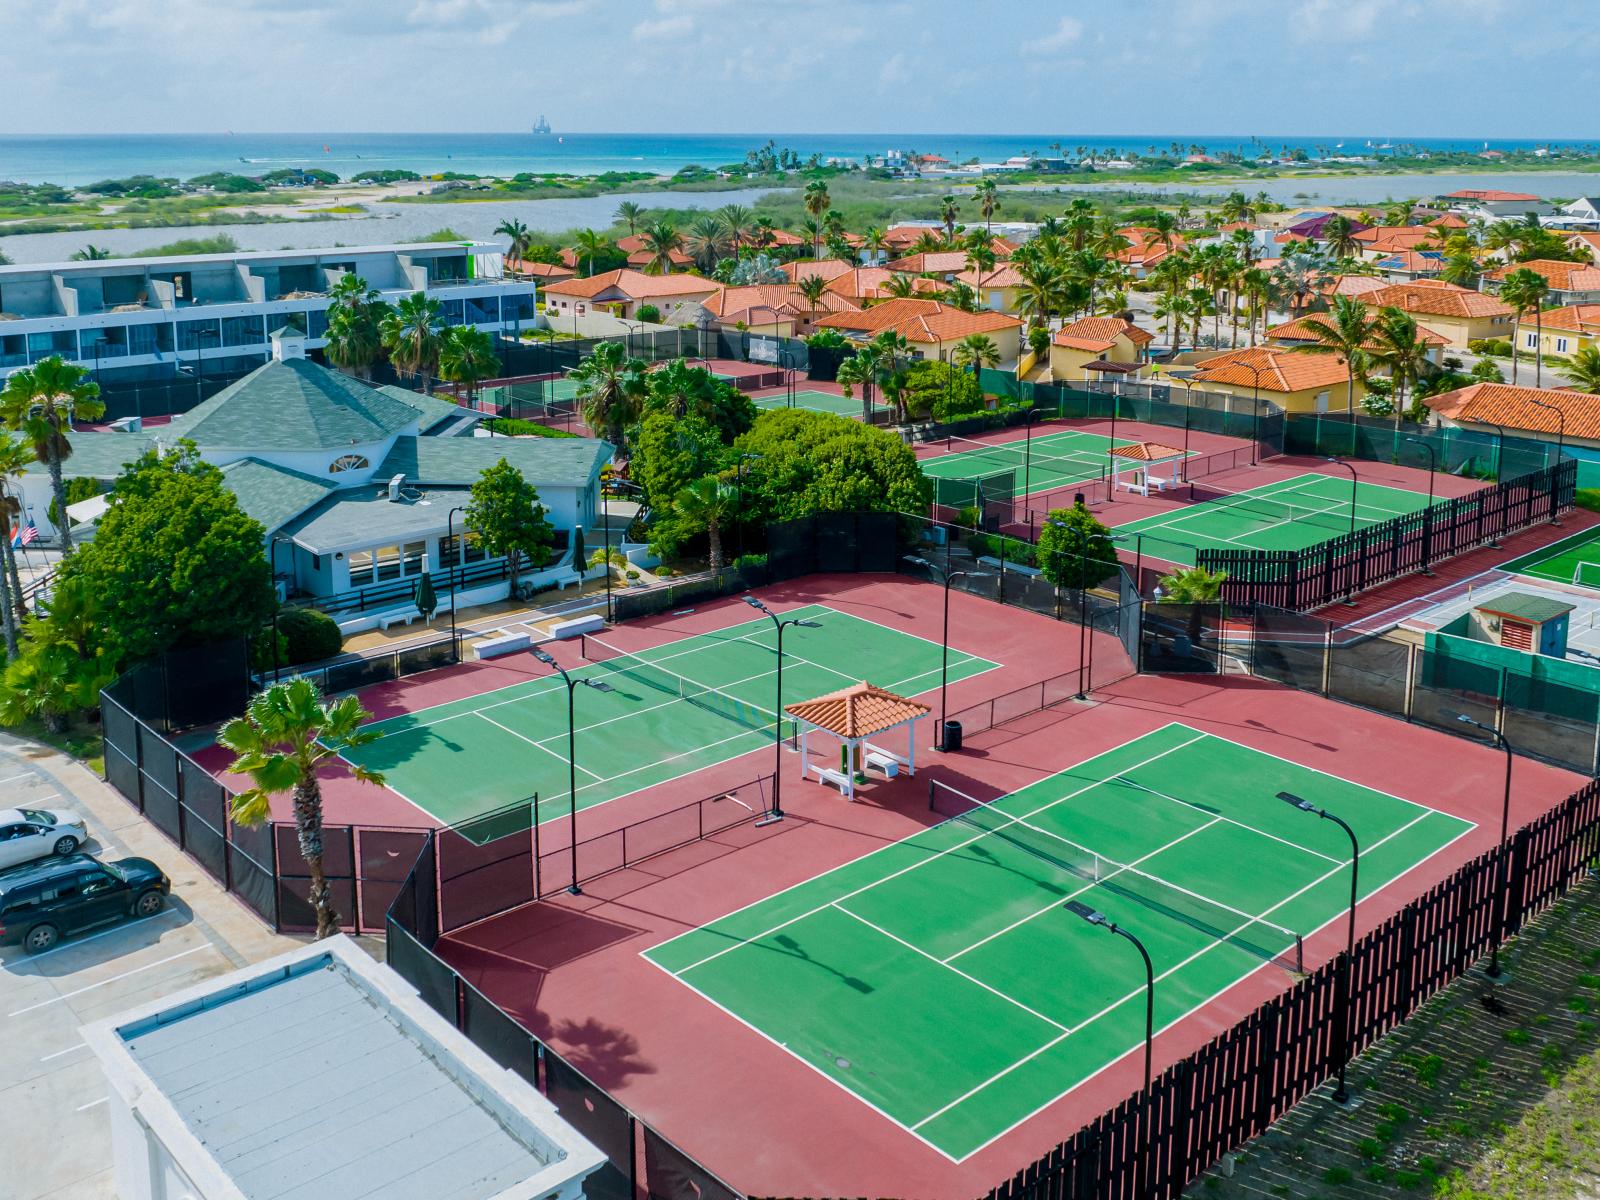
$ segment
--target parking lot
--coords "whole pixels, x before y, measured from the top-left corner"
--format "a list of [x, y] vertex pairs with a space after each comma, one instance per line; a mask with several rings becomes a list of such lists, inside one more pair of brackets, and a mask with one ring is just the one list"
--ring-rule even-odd
[[0, 1159], [0, 1194], [7, 1200], [78, 1200], [115, 1196], [106, 1086], [97, 1060], [83, 1044], [81, 1026], [293, 947], [297, 941], [273, 934], [89, 771], [66, 757], [0, 735], [0, 804], [75, 810], [86, 818], [91, 839], [83, 849], [108, 862], [135, 855], [155, 861], [173, 881], [168, 907], [156, 915], [69, 940], [43, 954], [28, 956], [20, 946], [0, 947]]

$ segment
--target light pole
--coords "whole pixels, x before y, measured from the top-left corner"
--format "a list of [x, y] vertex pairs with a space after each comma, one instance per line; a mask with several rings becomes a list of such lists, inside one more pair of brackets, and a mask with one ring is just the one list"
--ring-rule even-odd
[[1078, 540], [1079, 548], [1076, 555], [1079, 561], [1078, 583], [1080, 619], [1080, 634], [1078, 676], [1078, 690], [1074, 698], [1080, 701], [1086, 701], [1088, 697], [1085, 685], [1085, 672], [1087, 668], [1092, 681], [1092, 639], [1088, 635], [1089, 614], [1087, 609], [1085, 577], [1088, 559], [1088, 532], [1056, 519], [1047, 519], [1046, 523], [1075, 536]]
[[[274, 667], [274, 684], [279, 683], [281, 676], [281, 668], [279, 630], [279, 612], [281, 603], [274, 606], [272, 626]], [[291, 546], [291, 567], [293, 567], [292, 540], [280, 533], [275, 533], [271, 540], [271, 571], [275, 585], [277, 579], [276, 556], [278, 544], [288, 541]]]
[[457, 640], [457, 604], [456, 593], [462, 579], [461, 568], [464, 563], [465, 530], [460, 544], [456, 543], [453, 531], [453, 519], [456, 513], [465, 511], [465, 506], [455, 506], [447, 513], [447, 543], [451, 546], [454, 559], [450, 581], [450, 610], [453, 653], [459, 658], [459, 644]]
[[1506, 763], [1496, 877], [1496, 917], [1490, 964], [1485, 973], [1493, 980], [1500, 977], [1499, 953], [1504, 931], [1507, 887], [1506, 864], [1513, 762], [1513, 749], [1502, 733], [1494, 727], [1478, 721], [1463, 713], [1444, 713], [1459, 722], [1476, 728], [1492, 737], [1505, 755]]
[[940, 573], [943, 577], [943, 622], [940, 699], [940, 719], [935, 748], [942, 752], [946, 749], [945, 729], [947, 714], [947, 702], [946, 698], [949, 642], [949, 610], [951, 586], [955, 579], [964, 577], [975, 578], [992, 578], [994, 573], [975, 571], [948, 571], [922, 557], [907, 555], [905, 561]]
[[[1564, 453], [1564, 441], [1565, 419], [1564, 409], [1556, 405], [1545, 402], [1529, 396], [1529, 400], [1536, 406], [1556, 413], [1558, 421], [1557, 466]], [[1550, 524], [1559, 528], [1560, 522], [1555, 518], [1556, 504], [1552, 499]]]
[[1350, 472], [1352, 482], [1351, 503], [1349, 525], [1349, 533], [1354, 534], [1356, 530], [1356, 515], [1358, 476], [1354, 467], [1349, 463], [1341, 459], [1329, 456], [1326, 460], [1329, 464], [1342, 467]]
[[[1103, 914], [1081, 901], [1071, 900], [1065, 903], [1066, 910], [1090, 924], [1122, 937], [1132, 943], [1139, 952], [1144, 963], [1146, 975], [1146, 1018], [1144, 1066], [1144, 1103], [1147, 1112], [1151, 1097], [1153, 1036], [1154, 980], [1153, 964], [1147, 950], [1138, 937], [1113, 922]], [[1141, 1153], [1141, 1175], [1145, 1174], [1152, 1140], [1146, 1132]], [[1146, 1194], [1145, 1180], [1141, 1179], [1139, 1194]]]
[[1260, 391], [1259, 384], [1262, 368], [1250, 363], [1241, 361], [1237, 364], [1252, 372], [1253, 379], [1253, 404], [1252, 413], [1251, 466], [1258, 465], [1258, 441], [1259, 425]]
[[741, 452], [738, 457], [735, 485], [737, 530], [737, 558], [742, 559], [744, 555], [744, 523], [742, 483], [746, 466], [749, 461], [763, 459], [763, 455], [753, 452]]
[[[576, 819], [575, 699], [575, 691], [578, 686], [586, 686], [601, 692], [610, 692], [615, 689], [603, 681], [584, 678], [574, 679], [554, 659], [549, 653], [538, 647], [533, 647], [530, 652], [540, 662], [558, 672], [564, 681], [568, 697], [569, 749], [569, 837], [571, 868], [571, 881], [568, 888], [569, 893], [575, 895], [583, 894], [578, 881]], [[536, 811], [533, 817], [537, 823], [538, 816]]]
[[1424, 538], [1422, 574], [1427, 577], [1433, 577], [1430, 569], [1435, 478], [1437, 470], [1437, 454], [1434, 447], [1425, 439], [1416, 435], [1407, 435], [1404, 440], [1409, 443], [1416, 444], [1429, 454], [1428, 498], [1424, 516]]
[[1023, 496], [1024, 508], [1027, 504], [1027, 498], [1031, 491], [1031, 435], [1032, 427], [1036, 414], [1044, 410], [1032, 406], [1028, 412], [1025, 424], [1025, 472]]
[[743, 602], [770, 618], [777, 630], [776, 702], [774, 716], [774, 755], [773, 800], [771, 810], [758, 826], [782, 820], [784, 815], [781, 808], [783, 694], [782, 689], [783, 652], [782, 647], [784, 629], [791, 625], [804, 628], [821, 628], [817, 622], [799, 618], [780, 618], [755, 596], [746, 595], [741, 598]]
[[1344, 996], [1345, 1002], [1343, 1042], [1337, 1086], [1333, 1096], [1336, 1103], [1345, 1104], [1349, 1098], [1346, 1083], [1347, 1066], [1352, 1054], [1352, 1037], [1354, 998], [1353, 993], [1353, 960], [1356, 912], [1358, 897], [1359, 843], [1353, 830], [1343, 819], [1287, 791], [1279, 791], [1276, 797], [1300, 811], [1317, 815], [1320, 819], [1332, 821], [1343, 829], [1349, 838], [1352, 847], [1350, 900], [1348, 915], [1344, 978]]

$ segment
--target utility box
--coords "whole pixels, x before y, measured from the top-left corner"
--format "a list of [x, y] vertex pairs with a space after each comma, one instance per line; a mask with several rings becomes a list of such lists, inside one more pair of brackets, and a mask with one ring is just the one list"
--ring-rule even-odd
[[1520, 592], [1508, 592], [1474, 607], [1471, 614], [1470, 637], [1527, 653], [1563, 658], [1567, 655], [1570, 614], [1575, 606], [1549, 597]]

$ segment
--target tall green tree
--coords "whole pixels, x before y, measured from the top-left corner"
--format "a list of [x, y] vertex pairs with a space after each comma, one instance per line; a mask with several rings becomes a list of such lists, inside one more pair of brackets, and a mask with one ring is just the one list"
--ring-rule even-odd
[[507, 237], [509, 244], [507, 250], [507, 256], [522, 260], [533, 240], [532, 232], [525, 222], [512, 218], [508, 218], [495, 227], [493, 232], [497, 235]]
[[960, 205], [958, 200], [953, 194], [946, 194], [940, 199], [939, 220], [944, 229], [945, 235], [944, 241], [947, 245], [955, 243], [956, 233], [956, 227], [960, 213]]
[[822, 219], [831, 207], [832, 201], [826, 182], [822, 180], [814, 180], [805, 187], [802, 198], [802, 204], [816, 226], [812, 238], [813, 259], [819, 257], [822, 233]]
[[655, 511], [668, 513], [677, 494], [696, 479], [720, 472], [730, 461], [730, 449], [714, 425], [698, 415], [678, 416], [665, 409], [656, 409], [643, 418], [629, 464], [631, 481], [643, 490], [645, 500]]
[[672, 255], [684, 252], [685, 240], [683, 235], [672, 222], [662, 219], [654, 222], [645, 229], [642, 237], [643, 249], [650, 256], [645, 266], [645, 273], [657, 275], [670, 274], [673, 265]]
[[644, 360], [628, 357], [624, 343], [608, 341], [599, 344], [570, 374], [577, 384], [576, 399], [588, 428], [598, 436], [602, 436], [620, 451], [626, 448], [626, 430], [638, 418], [647, 390]]
[[896, 435], [838, 415], [780, 408], [762, 414], [750, 432], [737, 439], [735, 451], [760, 455], [745, 476], [744, 519], [753, 523], [783, 521], [819, 512], [852, 510], [920, 512], [932, 501], [932, 488], [917, 462], [914, 452]]
[[1331, 255], [1337, 259], [1355, 258], [1361, 246], [1355, 235], [1354, 225], [1349, 218], [1336, 212], [1326, 220], [1322, 229], [1321, 239]]
[[401, 299], [382, 319], [379, 328], [382, 345], [397, 369], [413, 377], [422, 379], [424, 392], [431, 395], [433, 379], [437, 370], [441, 348], [442, 319], [440, 302], [423, 292], [417, 292]]
[[682, 521], [690, 527], [705, 530], [707, 536], [709, 567], [714, 572], [720, 570], [723, 565], [722, 532], [725, 524], [736, 517], [739, 495], [734, 486], [714, 476], [704, 476], [681, 489], [672, 502]]
[[89, 712], [98, 705], [100, 691], [118, 675], [112, 660], [96, 642], [104, 618], [98, 597], [84, 580], [65, 576], [55, 584], [46, 610], [27, 619], [19, 652], [0, 675], [0, 725], [14, 725], [36, 718], [52, 733], [64, 732], [72, 715]]
[[631, 201], [623, 201], [618, 205], [613, 218], [617, 223], [626, 223], [630, 237], [637, 232], [637, 226], [644, 217], [645, 209], [638, 203]]
[[607, 257], [609, 251], [614, 249], [612, 242], [602, 234], [590, 228], [584, 228], [575, 235], [575, 249], [583, 276], [589, 277], [595, 274], [597, 260]]
[[1569, 383], [1578, 391], [1593, 395], [1600, 395], [1600, 349], [1593, 346], [1583, 346], [1572, 355], [1565, 369]]
[[[323, 831], [324, 809], [318, 770], [324, 762], [378, 739], [378, 732], [360, 728], [371, 715], [350, 695], [327, 703], [311, 680], [303, 677], [272, 686], [252, 698], [245, 714], [227, 723], [219, 732], [217, 742], [235, 755], [230, 769], [251, 779], [251, 787], [232, 796], [229, 815], [237, 824], [257, 828], [270, 818], [270, 796], [290, 793], [299, 849], [307, 865], [310, 881], [307, 898], [316, 916], [317, 940], [339, 933], [339, 917], [333, 905], [325, 871]], [[382, 787], [384, 775], [347, 759], [345, 768], [360, 782]]]
[[817, 317], [817, 311], [823, 296], [827, 291], [828, 281], [822, 275], [812, 274], [800, 279], [797, 286], [799, 291], [807, 302], [809, 310], [809, 321], [814, 324]]
[[55, 355], [13, 372], [0, 391], [0, 417], [11, 429], [20, 431], [31, 444], [36, 460], [47, 467], [57, 511], [64, 519], [59, 531], [63, 559], [73, 554], [73, 543], [64, 517], [69, 503], [62, 468], [73, 452], [69, 436], [74, 420], [96, 420], [105, 413], [98, 385], [88, 379], [88, 371]]
[[465, 526], [489, 554], [507, 558], [512, 596], [520, 592], [520, 573], [524, 560], [536, 569], [549, 563], [554, 539], [554, 532], [535, 486], [503, 457], [493, 466], [485, 469], [471, 487], [465, 518]]
[[324, 355], [336, 366], [364, 378], [370, 378], [371, 367], [382, 351], [382, 323], [391, 310], [378, 291], [370, 287], [365, 279], [349, 271], [338, 279], [329, 291], [330, 301], [327, 312], [328, 325]]
[[684, 249], [701, 273], [709, 275], [715, 268], [717, 263], [730, 249], [731, 242], [724, 223], [717, 216], [703, 215], [692, 222], [683, 243]]
[[1375, 357], [1388, 368], [1394, 387], [1395, 423], [1397, 434], [1408, 408], [1407, 401], [1410, 390], [1434, 367], [1428, 357], [1428, 347], [1414, 318], [1403, 310], [1391, 306], [1380, 309], [1374, 324]]
[[716, 217], [730, 243], [733, 255], [737, 257], [744, 245], [748, 242], [752, 227], [753, 216], [749, 208], [732, 202], [717, 210]]
[[1355, 413], [1355, 389], [1357, 380], [1364, 378], [1369, 361], [1369, 349], [1374, 333], [1374, 321], [1360, 301], [1348, 296], [1336, 296], [1327, 314], [1314, 314], [1306, 319], [1306, 327], [1317, 340], [1297, 347], [1296, 352], [1338, 356], [1349, 370], [1347, 414], [1353, 417]]
[[976, 186], [975, 193], [979, 211], [985, 222], [986, 235], [992, 236], [992, 220], [994, 213], [1002, 206], [994, 179], [982, 179]]
[[1109, 529], [1097, 520], [1084, 505], [1076, 504], [1071, 507], [1049, 511], [1044, 527], [1040, 529], [1037, 543], [1040, 571], [1056, 587], [1092, 588], [1115, 573], [1117, 560]]
[[961, 339], [952, 350], [952, 362], [969, 370], [974, 378], [978, 377], [982, 368], [997, 366], [1000, 360], [999, 350], [993, 339], [983, 334], [971, 334]]
[[1502, 282], [1499, 292], [1500, 300], [1514, 309], [1515, 313], [1511, 343], [1511, 383], [1516, 386], [1518, 379], [1518, 354], [1521, 322], [1529, 310], [1541, 315], [1536, 320], [1536, 386], [1542, 386], [1542, 325], [1542, 306], [1550, 290], [1548, 281], [1544, 276], [1529, 268], [1519, 268], [1508, 273]]
[[16, 635], [27, 613], [13, 541], [24, 516], [20, 496], [20, 478], [35, 460], [32, 450], [21, 440], [0, 432], [0, 573], [4, 574], [7, 585], [5, 598], [0, 604], [8, 615], [4, 629], [9, 655], [17, 654]]
[[438, 370], [440, 378], [466, 389], [469, 402], [475, 399], [479, 388], [484, 381], [495, 378], [500, 372], [500, 360], [491, 335], [485, 331], [469, 325], [447, 327], [442, 333]]
[[99, 642], [118, 669], [147, 660], [173, 647], [207, 644], [255, 634], [277, 607], [263, 544], [265, 532], [261, 524], [242, 511], [219, 470], [201, 460], [192, 442], [182, 442], [158, 455], [153, 449], [129, 465], [114, 483], [94, 536], [61, 569], [63, 577], [82, 582], [96, 598], [102, 612]]

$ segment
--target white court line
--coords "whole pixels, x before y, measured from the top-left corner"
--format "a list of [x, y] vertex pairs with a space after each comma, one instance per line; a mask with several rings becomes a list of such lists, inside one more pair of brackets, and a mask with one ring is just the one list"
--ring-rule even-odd
[[[1225, 815], [1217, 815], [1217, 819], [1292, 848], [1332, 862], [1346, 861], [1313, 849], [1291, 840], [1255, 827], [1247, 823]], [[1122, 781], [1159, 798], [1202, 813], [1210, 813], [1208, 809], [1158, 790], [1133, 779], [1122, 777]]]
[[[534, 740], [479, 712], [474, 714], [493, 726], [544, 752], [565, 762], [568, 760], [563, 755], [542, 745], [539, 741]], [[602, 777], [574, 762], [576, 770], [597, 780]]]
[[47, 1062], [74, 1052], [80, 1050], [87, 1048], [87, 1043], [80, 1042], [66, 1049], [47, 1055], [43, 1056], [38, 1060], [41, 1062]]
[[73, 998], [84, 993], [189, 955], [214, 948], [208, 939], [204, 944], [129, 970], [101, 981], [71, 991], [9, 1013], [7, 1018], [13, 1018], [44, 1007]]

